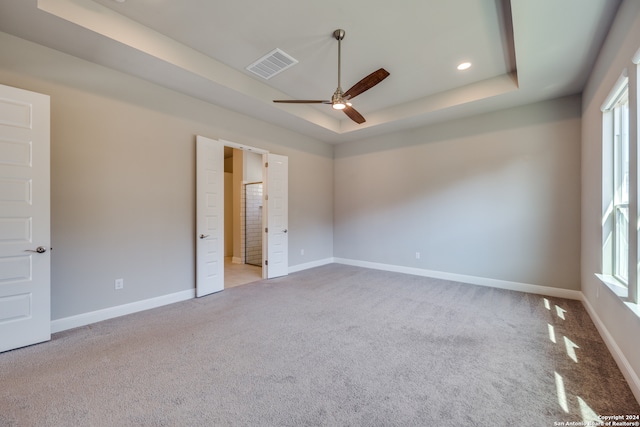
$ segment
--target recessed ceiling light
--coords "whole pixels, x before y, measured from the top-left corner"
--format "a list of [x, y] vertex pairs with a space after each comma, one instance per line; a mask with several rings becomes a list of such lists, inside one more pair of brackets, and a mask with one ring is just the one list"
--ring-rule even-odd
[[464, 62], [460, 64], [457, 67], [458, 70], [465, 70], [471, 67], [472, 64], [469, 62]]
[[114, 0], [119, 3], [123, 3], [127, 0]]

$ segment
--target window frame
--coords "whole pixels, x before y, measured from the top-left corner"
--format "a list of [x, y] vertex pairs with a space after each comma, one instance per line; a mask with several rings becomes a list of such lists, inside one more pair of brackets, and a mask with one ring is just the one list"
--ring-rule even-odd
[[[612, 222], [613, 228], [612, 232], [613, 242], [611, 254], [612, 274], [624, 287], [629, 288], [629, 266], [634, 264], [629, 262], [630, 249], [629, 222], [630, 168], [629, 162], [630, 156], [629, 125], [630, 121], [629, 112], [629, 89], [628, 78], [624, 84], [616, 90], [617, 94], [612, 101], [612, 106], [606, 110], [611, 113], [607, 117], [611, 120], [613, 159], [612, 171], [613, 175], [613, 215]], [[620, 224], [618, 218], [622, 216], [626, 218], [626, 225]], [[624, 245], [620, 243], [624, 240]]]
[[[620, 274], [619, 270], [620, 262], [617, 249], [620, 239], [616, 224], [616, 218], [618, 211], [622, 208], [627, 209], [628, 215], [631, 215], [632, 207], [629, 202], [635, 203], [636, 199], [627, 192], [630, 200], [621, 198], [618, 189], [623, 187], [620, 177], [616, 177], [616, 173], [619, 169], [620, 157], [620, 139], [616, 140], [615, 109], [623, 98], [629, 99], [629, 80], [626, 68], [614, 85], [601, 107], [602, 115], [602, 239], [602, 261], [600, 279], [616, 294], [623, 299], [629, 295], [629, 283], [635, 283], [637, 275], [629, 270], [629, 266], [636, 265], [631, 260], [631, 255], [637, 255], [637, 250], [632, 250], [631, 243], [638, 241], [630, 235], [631, 223], [635, 226], [638, 222], [628, 217], [628, 226], [625, 234], [627, 259], [624, 265], [626, 274]], [[638, 167], [635, 161], [629, 168], [628, 185], [632, 177], [631, 167]], [[631, 160], [630, 144], [627, 144], [626, 158]], [[630, 187], [637, 187], [629, 185], [628, 190], [633, 191]]]

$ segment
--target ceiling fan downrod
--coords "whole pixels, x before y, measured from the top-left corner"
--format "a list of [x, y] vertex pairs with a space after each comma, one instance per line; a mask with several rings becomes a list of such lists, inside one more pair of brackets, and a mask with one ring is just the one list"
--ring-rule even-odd
[[341, 88], [341, 42], [345, 35], [345, 30], [341, 29], [336, 29], [333, 33], [334, 38], [338, 41], [338, 83], [337, 88], [332, 97], [331, 103], [333, 108], [336, 109], [341, 110], [345, 108], [347, 104], [343, 97], [343, 92]]

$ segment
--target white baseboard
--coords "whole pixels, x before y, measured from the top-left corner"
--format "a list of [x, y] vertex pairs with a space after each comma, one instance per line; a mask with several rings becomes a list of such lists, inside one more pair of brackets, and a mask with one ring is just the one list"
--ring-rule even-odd
[[[113, 318], [146, 310], [194, 298], [197, 296], [194, 289], [135, 302], [68, 317], [54, 320], [51, 323], [51, 332], [54, 333], [88, 325], [94, 323]], [[311, 268], [326, 265], [334, 262], [333, 258], [325, 259], [297, 265], [289, 268], [289, 273], [297, 272]], [[241, 263], [241, 258], [233, 257], [232, 262], [237, 263]]]
[[604, 341], [626, 380], [637, 401], [640, 403], [640, 378], [634, 370], [608, 330], [587, 298], [583, 294], [582, 302]]
[[195, 298], [195, 289], [191, 289], [175, 293], [113, 307], [108, 308], [55, 320], [51, 321], [51, 332], [54, 333], [63, 331], [113, 318], [146, 310], [190, 299]]
[[571, 290], [502, 280], [473, 276], [423, 269], [393, 265], [363, 261], [340, 258], [334, 258], [334, 262], [343, 264], [394, 272], [441, 279], [497, 288], [563, 298], [578, 300], [582, 300], [582, 292], [575, 290]]
[[294, 266], [290, 266], [288, 270], [289, 273], [293, 273], [305, 270], [316, 267], [327, 265], [335, 262], [334, 258], [328, 258], [320, 260], [314, 261], [308, 263], [300, 264]]

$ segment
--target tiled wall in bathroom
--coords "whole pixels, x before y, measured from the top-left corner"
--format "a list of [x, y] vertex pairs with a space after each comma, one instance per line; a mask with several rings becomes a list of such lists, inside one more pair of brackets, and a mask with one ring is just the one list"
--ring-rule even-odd
[[244, 185], [245, 191], [245, 219], [244, 223], [245, 233], [245, 263], [260, 266], [262, 265], [262, 221], [263, 201], [262, 196], [263, 192], [262, 183], [252, 183]]

